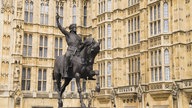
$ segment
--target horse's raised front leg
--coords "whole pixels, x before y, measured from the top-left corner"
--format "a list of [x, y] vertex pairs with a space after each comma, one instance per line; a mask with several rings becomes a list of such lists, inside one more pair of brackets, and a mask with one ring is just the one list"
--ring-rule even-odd
[[86, 108], [86, 106], [83, 101], [83, 98], [81, 92], [82, 92], [80, 82], [80, 75], [81, 74], [77, 73], [75, 75], [77, 87], [80, 99], [81, 107], [82, 108]]

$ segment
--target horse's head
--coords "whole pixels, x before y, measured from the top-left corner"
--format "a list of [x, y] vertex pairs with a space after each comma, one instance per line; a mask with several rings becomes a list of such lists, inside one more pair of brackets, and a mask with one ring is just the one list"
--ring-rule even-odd
[[95, 56], [99, 53], [100, 49], [100, 41], [98, 42], [95, 41], [94, 38], [87, 38], [84, 42], [86, 48], [87, 46], [87, 55], [91, 55], [94, 56], [95, 54]]

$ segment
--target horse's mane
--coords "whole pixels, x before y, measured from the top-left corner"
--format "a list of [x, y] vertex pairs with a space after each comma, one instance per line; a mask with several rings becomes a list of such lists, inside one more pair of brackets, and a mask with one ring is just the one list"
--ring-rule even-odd
[[94, 40], [93, 38], [89, 37], [85, 39], [84, 44], [85, 46], [89, 46]]
[[80, 55], [80, 56], [84, 58], [85, 62], [86, 61], [90, 59], [88, 55], [88, 49], [87, 49], [91, 44], [95, 42], [93, 38], [89, 37], [85, 39], [84, 42], [84, 48], [81, 50]]

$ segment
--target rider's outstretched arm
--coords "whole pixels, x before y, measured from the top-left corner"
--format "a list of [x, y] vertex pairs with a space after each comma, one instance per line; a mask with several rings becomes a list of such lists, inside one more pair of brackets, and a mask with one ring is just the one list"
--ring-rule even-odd
[[69, 32], [64, 29], [59, 22], [59, 17], [58, 12], [56, 18], [56, 19], [58, 27], [60, 30], [65, 36], [69, 36]]

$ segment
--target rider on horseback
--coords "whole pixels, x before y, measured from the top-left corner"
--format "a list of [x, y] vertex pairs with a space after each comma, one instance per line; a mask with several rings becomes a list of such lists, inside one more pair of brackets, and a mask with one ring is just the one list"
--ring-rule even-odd
[[[66, 31], [61, 25], [59, 22], [59, 17], [58, 12], [56, 18], [56, 19], [58, 27], [63, 34], [65, 35], [66, 43], [67, 41], [68, 46], [65, 56], [66, 56], [66, 60], [64, 62], [64, 68], [65, 72], [62, 73], [62, 78], [66, 77], [65, 76], [64, 73], [68, 74], [67, 73], [69, 68], [71, 58], [77, 53], [75, 52], [79, 52], [83, 49], [84, 45], [80, 36], [78, 34], [77, 36], [76, 29], [76, 24], [71, 24], [69, 27], [70, 32]], [[91, 77], [91, 78], [88, 79], [95, 79]]]
[[[80, 51], [83, 47], [83, 45], [81, 37], [76, 34], [76, 24], [71, 24], [69, 27], [70, 32], [66, 31], [61, 25], [59, 22], [59, 17], [58, 12], [56, 18], [56, 19], [58, 27], [60, 30], [65, 36], [66, 41], [68, 46], [65, 56], [66, 56], [66, 60], [64, 62], [65, 67], [64, 65], [65, 73], [69, 72], [68, 71], [69, 65], [70, 64], [70, 60], [72, 56], [73, 55], [77, 52], [75, 51]], [[62, 74], [62, 77], [64, 77], [64, 71]]]

